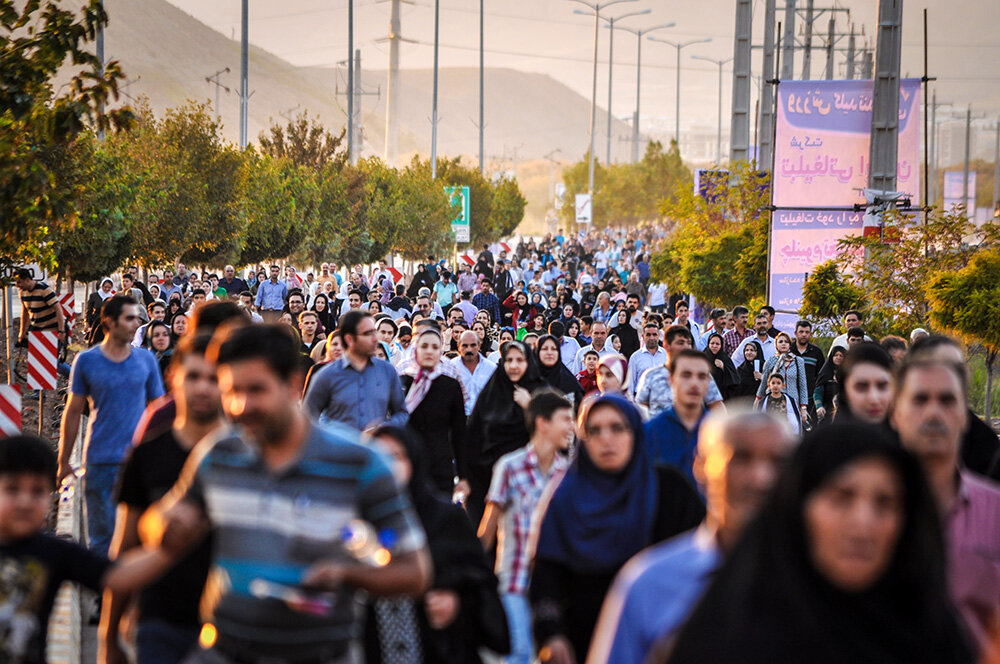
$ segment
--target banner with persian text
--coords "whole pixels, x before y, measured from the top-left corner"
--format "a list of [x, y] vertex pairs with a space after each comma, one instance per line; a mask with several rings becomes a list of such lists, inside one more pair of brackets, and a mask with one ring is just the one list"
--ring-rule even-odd
[[[779, 85], [772, 200], [777, 209], [772, 216], [771, 254], [769, 267], [770, 303], [778, 310], [797, 311], [801, 305], [801, 291], [806, 275], [817, 265], [836, 257], [838, 239], [862, 233], [863, 213], [853, 211], [853, 205], [866, 203], [863, 190], [868, 184], [873, 89], [871, 80], [845, 81], [787, 81]], [[920, 176], [920, 81], [916, 79], [901, 80], [897, 163], [897, 191], [909, 194], [914, 206], [919, 204]]]

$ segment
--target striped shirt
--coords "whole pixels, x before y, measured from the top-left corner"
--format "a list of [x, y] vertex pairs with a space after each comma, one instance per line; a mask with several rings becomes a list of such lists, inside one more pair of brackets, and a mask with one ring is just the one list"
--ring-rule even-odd
[[211, 614], [221, 640], [264, 658], [283, 658], [293, 646], [298, 656], [317, 652], [317, 662], [346, 651], [350, 641], [358, 637], [360, 627], [354, 616], [355, 593], [350, 590], [309, 596], [329, 603], [323, 611], [295, 610], [286, 602], [273, 599], [282, 592], [299, 593], [302, 576], [311, 565], [323, 559], [348, 560], [341, 534], [354, 518], [370, 523], [379, 533], [391, 532], [396, 542], [390, 552], [395, 558], [424, 548], [425, 536], [405, 494], [401, 492], [385, 460], [372, 449], [358, 443], [357, 434], [342, 428], [311, 428], [297, 460], [290, 466], [274, 472], [266, 466], [255, 447], [241, 439], [239, 429], [231, 429], [195, 449], [174, 490], [201, 507], [214, 529], [213, 578], [221, 580]]
[[30, 330], [58, 330], [57, 308], [60, 307], [58, 297], [51, 287], [41, 281], [35, 281], [32, 290], [19, 290], [19, 295], [23, 306], [27, 309], [30, 321]]

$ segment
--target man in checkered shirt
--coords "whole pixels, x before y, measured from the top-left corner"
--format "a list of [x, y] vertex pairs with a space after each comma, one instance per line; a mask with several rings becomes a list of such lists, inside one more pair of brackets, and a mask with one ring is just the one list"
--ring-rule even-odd
[[549, 388], [535, 392], [526, 410], [527, 426], [531, 437], [527, 446], [500, 458], [495, 464], [485, 512], [479, 530], [479, 538], [488, 550], [498, 536], [498, 547], [495, 570], [499, 580], [499, 589], [507, 617], [511, 641], [511, 652], [506, 661], [511, 664], [530, 664], [533, 649], [530, 606], [527, 596], [532, 555], [529, 544], [532, 516], [545, 488], [552, 478], [561, 476], [569, 464], [565, 452], [571, 443], [573, 432], [573, 406], [560, 394]]

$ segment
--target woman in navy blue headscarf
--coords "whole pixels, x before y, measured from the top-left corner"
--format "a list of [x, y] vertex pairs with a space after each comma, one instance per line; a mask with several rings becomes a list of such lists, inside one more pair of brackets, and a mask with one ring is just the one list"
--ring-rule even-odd
[[618, 570], [641, 549], [694, 527], [704, 518], [704, 507], [692, 485], [673, 468], [655, 467], [646, 447], [641, 416], [635, 406], [619, 395], [606, 395], [584, 401], [578, 420], [578, 434], [582, 441], [576, 460], [551, 492], [547, 505], [540, 506], [541, 522], [530, 589], [536, 644], [556, 661], [584, 661], [605, 594]]

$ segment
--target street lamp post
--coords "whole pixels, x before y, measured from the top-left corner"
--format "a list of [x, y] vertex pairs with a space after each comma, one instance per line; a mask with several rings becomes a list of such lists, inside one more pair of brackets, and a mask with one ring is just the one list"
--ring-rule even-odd
[[677, 143], [679, 150], [679, 125], [680, 103], [680, 60], [681, 50], [685, 47], [700, 43], [706, 43], [712, 41], [711, 37], [685, 42], [676, 42], [649, 36], [648, 40], [667, 44], [676, 48], [676, 67], [677, 71], [676, 82], [676, 89], [675, 134], [674, 139]]
[[717, 166], [721, 166], [722, 120], [722, 105], [723, 83], [723, 66], [733, 60], [733, 58], [728, 58], [723, 60], [719, 60], [703, 56], [693, 55], [691, 59], [703, 60], [717, 65], [719, 69], [719, 85], [717, 143]]
[[[613, 71], [613, 43], [615, 24], [618, 21], [632, 16], [643, 15], [651, 13], [651, 9], [639, 10], [641, 11], [630, 12], [617, 17], [603, 17], [607, 24], [606, 26], [609, 30], [609, 56], [607, 122], [607, 141], [606, 164], [610, 165], [611, 161], [611, 143], [612, 121], [613, 117], [612, 112], [612, 93]], [[575, 10], [579, 13], [586, 13], [579, 10]]]
[[587, 0], [570, 0], [589, 7], [594, 15], [594, 47], [593, 68], [592, 101], [590, 120], [590, 137], [588, 179], [588, 192], [591, 202], [591, 215], [593, 215], [594, 169], [594, 153], [596, 110], [597, 74], [598, 56], [598, 38], [601, 10], [613, 5], [625, 2], [633, 2], [637, 0], [612, 0], [602, 3], [591, 2]]
[[644, 29], [633, 29], [625, 27], [621, 28], [637, 36], [636, 104], [633, 122], [633, 133], [632, 162], [635, 163], [639, 160], [638, 150], [639, 142], [639, 123], [641, 88], [641, 51], [642, 37], [650, 32], [675, 26], [675, 22], [671, 22]]

